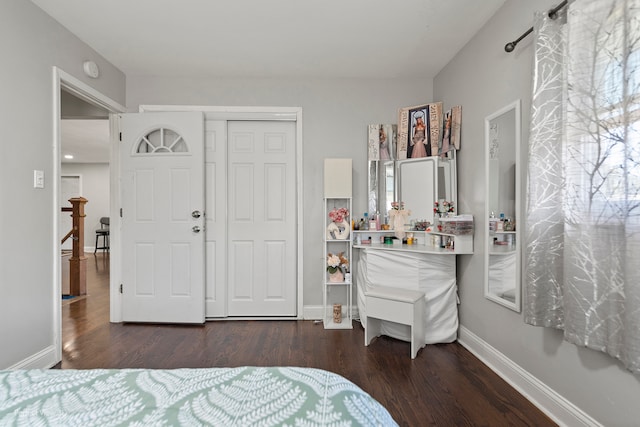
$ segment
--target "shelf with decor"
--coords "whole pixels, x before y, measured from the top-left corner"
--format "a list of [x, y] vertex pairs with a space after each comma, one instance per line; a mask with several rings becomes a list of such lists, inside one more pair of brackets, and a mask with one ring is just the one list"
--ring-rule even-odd
[[465, 225], [464, 229], [451, 229], [446, 227], [430, 226], [425, 230], [412, 230], [404, 231], [403, 239], [396, 238], [394, 230], [357, 230], [352, 232], [353, 247], [357, 249], [369, 249], [416, 252], [436, 254], [473, 254], [473, 226], [471, 221], [471, 226]]
[[324, 233], [323, 274], [322, 284], [323, 288], [323, 311], [322, 318], [325, 329], [352, 329], [352, 286], [351, 273], [352, 251], [352, 237], [350, 217], [352, 211], [351, 184], [352, 169], [351, 164], [351, 159], [325, 159], [324, 215], [325, 221]]

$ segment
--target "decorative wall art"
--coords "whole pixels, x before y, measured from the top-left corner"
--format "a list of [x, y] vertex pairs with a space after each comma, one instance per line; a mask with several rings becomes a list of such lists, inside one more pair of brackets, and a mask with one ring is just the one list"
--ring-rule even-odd
[[451, 110], [451, 130], [450, 143], [456, 150], [460, 150], [461, 132], [461, 106], [454, 106]]
[[385, 160], [393, 160], [396, 155], [397, 126], [393, 124], [370, 124], [368, 127], [368, 161]]
[[426, 157], [430, 154], [427, 148], [429, 143], [427, 138], [428, 130], [427, 126], [429, 114], [429, 110], [428, 106], [425, 108], [420, 108], [409, 111], [409, 117], [410, 129], [407, 156], [409, 158], [417, 158]]
[[417, 106], [400, 108], [398, 119], [397, 160], [403, 160], [409, 158], [418, 158], [436, 155], [439, 153], [442, 142], [442, 131], [443, 125], [442, 106], [442, 102], [437, 102]]

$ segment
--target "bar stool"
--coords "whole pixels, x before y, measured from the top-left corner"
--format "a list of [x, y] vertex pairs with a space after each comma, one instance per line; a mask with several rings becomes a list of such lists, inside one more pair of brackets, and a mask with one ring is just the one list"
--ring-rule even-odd
[[[95, 230], [96, 236], [96, 240], [95, 245], [94, 254], [100, 249], [104, 251], [109, 251], [109, 217], [100, 217], [100, 228]], [[102, 246], [98, 246], [100, 237], [102, 237]]]

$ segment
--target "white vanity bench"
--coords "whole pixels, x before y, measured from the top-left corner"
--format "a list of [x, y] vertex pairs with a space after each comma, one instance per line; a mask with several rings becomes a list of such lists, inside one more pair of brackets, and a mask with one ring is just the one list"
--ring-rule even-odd
[[382, 321], [389, 321], [409, 326], [411, 346], [411, 358], [415, 360], [418, 350], [425, 346], [424, 337], [424, 302], [425, 298], [424, 293], [416, 290], [411, 290], [381, 286], [375, 286], [365, 292], [365, 298], [367, 310], [367, 316], [365, 320], [365, 346], [369, 345], [375, 337], [382, 335]]

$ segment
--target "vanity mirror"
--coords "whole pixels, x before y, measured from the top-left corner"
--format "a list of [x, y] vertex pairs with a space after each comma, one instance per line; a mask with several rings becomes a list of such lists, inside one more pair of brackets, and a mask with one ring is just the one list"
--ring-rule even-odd
[[411, 212], [410, 220], [416, 220], [425, 219], [433, 224], [433, 212], [434, 202], [438, 200], [453, 201], [457, 207], [457, 178], [455, 151], [451, 151], [448, 155], [452, 157], [437, 157], [439, 156], [394, 161], [390, 160], [369, 161], [369, 199], [368, 208], [369, 212], [379, 212], [383, 217], [387, 215], [393, 201], [402, 200]]
[[520, 101], [518, 100], [485, 118], [485, 169], [486, 173], [485, 216], [485, 225], [487, 233], [485, 256], [485, 297], [519, 313], [521, 306], [521, 289], [520, 192], [521, 187], [520, 178], [521, 173], [520, 162]]
[[442, 200], [453, 202], [457, 207], [457, 187], [456, 174], [455, 151], [451, 151], [452, 158], [442, 158], [437, 156], [397, 161], [398, 198], [404, 202], [407, 208], [412, 212], [410, 219], [415, 220], [425, 220], [434, 224], [434, 202]]

